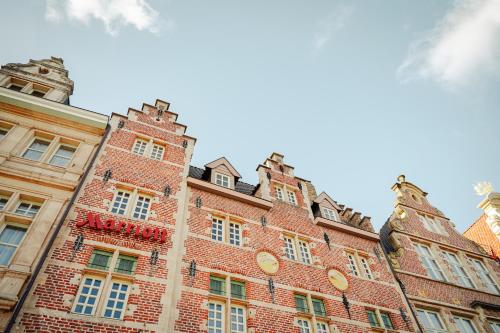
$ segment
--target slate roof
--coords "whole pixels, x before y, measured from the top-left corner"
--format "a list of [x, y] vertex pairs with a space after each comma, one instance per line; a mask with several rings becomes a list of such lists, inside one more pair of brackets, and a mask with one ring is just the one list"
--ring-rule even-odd
[[[240, 193], [253, 196], [256, 186], [243, 182], [238, 180], [235, 185], [235, 190]], [[189, 171], [189, 176], [193, 178], [201, 180], [208, 181], [208, 178], [205, 172], [205, 169], [193, 166], [190, 166]]]

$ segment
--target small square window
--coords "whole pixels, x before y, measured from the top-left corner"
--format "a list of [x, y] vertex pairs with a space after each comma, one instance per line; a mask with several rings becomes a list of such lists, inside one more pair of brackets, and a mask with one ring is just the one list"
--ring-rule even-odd
[[235, 281], [231, 281], [231, 297], [233, 298], [240, 299], [244, 300], [246, 296], [245, 283], [243, 282]]
[[116, 214], [123, 215], [125, 214], [130, 198], [130, 193], [128, 192], [122, 191], [118, 191], [115, 197], [111, 208], [111, 212]]
[[225, 279], [213, 276], [210, 276], [210, 284], [209, 289], [210, 287], [210, 293], [212, 293], [218, 295], [225, 295]]
[[323, 210], [324, 216], [325, 218], [330, 220], [335, 221], [337, 220], [337, 215], [335, 211], [329, 208], [324, 207]]
[[137, 261], [136, 257], [124, 255], [120, 254], [118, 257], [117, 264], [116, 262], [115, 272], [125, 274], [131, 275], [135, 270]]
[[137, 199], [135, 208], [134, 209], [133, 217], [137, 219], [146, 220], [148, 216], [151, 200], [149, 197], [139, 195]]
[[296, 308], [298, 312], [309, 313], [309, 309], [308, 307], [307, 300], [306, 296], [297, 294], [294, 296]]
[[73, 155], [77, 148], [66, 145], [60, 145], [59, 147], [52, 157], [49, 163], [56, 166], [65, 167], [67, 166], [72, 158]]
[[26, 150], [22, 156], [24, 158], [36, 161], [39, 161], [47, 149], [50, 143], [49, 141], [38, 138], [35, 138], [34, 140]]
[[92, 254], [91, 258], [89, 262], [88, 267], [101, 270], [108, 270], [110, 261], [113, 254], [110, 252], [99, 250], [94, 250]]
[[163, 159], [164, 151], [164, 147], [160, 145], [156, 144], [154, 144], [151, 153], [151, 157], [152, 159], [161, 160]]
[[326, 311], [325, 307], [324, 302], [323, 300], [319, 299], [312, 298], [312, 302], [314, 313], [315, 315], [325, 317], [326, 315]]
[[229, 176], [223, 174], [217, 173], [216, 174], [216, 184], [223, 187], [229, 188], [230, 186], [230, 180]]
[[37, 203], [27, 202], [28, 201], [23, 201], [18, 204], [18, 206], [14, 213], [20, 215], [21, 215], [32, 218], [35, 217], [39, 210], [41, 206]]
[[143, 155], [146, 149], [147, 145], [148, 142], [140, 139], [136, 139], [133, 149], [133, 152], [139, 155]]

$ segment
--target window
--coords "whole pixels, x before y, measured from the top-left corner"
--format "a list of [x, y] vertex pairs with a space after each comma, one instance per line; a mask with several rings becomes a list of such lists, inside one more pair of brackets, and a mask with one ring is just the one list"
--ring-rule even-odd
[[116, 194], [112, 205], [111, 212], [117, 214], [121, 215], [125, 215], [125, 214], [130, 197], [130, 193], [128, 192], [122, 191], [118, 191]]
[[357, 266], [356, 259], [355, 261], [354, 255], [350, 254], [346, 255], [348, 256], [349, 264], [349, 268], [352, 274], [356, 276], [359, 276], [359, 270]]
[[21, 201], [18, 205], [14, 213], [20, 215], [26, 216], [27, 217], [34, 218], [38, 212], [40, 208], [40, 204], [26, 201]]
[[119, 251], [114, 252], [94, 249], [88, 264], [89, 268], [96, 269], [107, 273], [107, 277], [84, 276], [75, 300], [73, 308], [73, 312], [79, 314], [94, 316], [97, 308], [100, 307], [100, 316], [113, 319], [121, 320], [124, 316], [129, 293], [131, 288], [130, 284], [126, 281], [122, 281], [116, 273], [131, 274], [134, 272], [137, 258], [119, 253]]
[[[285, 253], [287, 257], [292, 260], [297, 260], [305, 264], [311, 264], [311, 256], [308, 243], [306, 241], [296, 238], [292, 238], [288, 236], [284, 236]], [[296, 249], [298, 249], [298, 257], [296, 253]]]
[[36, 90], [34, 89], [31, 93], [31, 95], [42, 98], [45, 96], [46, 92], [40, 91], [41, 90]]
[[371, 326], [374, 327], [380, 327], [380, 325], [376, 312], [372, 310], [368, 310], [366, 311], [368, 319], [368, 320]]
[[394, 327], [391, 319], [388, 313], [380, 313], [380, 316], [382, 320], [383, 326], [388, 329], [394, 329]]
[[90, 277], [86, 277], [81, 285], [77, 295], [73, 310], [74, 313], [88, 315], [93, 315], [97, 306], [97, 301], [100, 295], [102, 289], [103, 281], [102, 279]]
[[151, 199], [148, 197], [141, 195], [140, 194], [137, 198], [136, 203], [134, 210], [133, 217], [137, 219], [146, 220], [148, 216], [150, 205]]
[[34, 140], [26, 150], [22, 156], [24, 158], [36, 161], [40, 160], [43, 155], [47, 149], [50, 143], [51, 142], [40, 138], [35, 138]]
[[295, 305], [298, 312], [309, 313], [309, 308], [307, 302], [307, 297], [303, 295], [295, 295], [294, 297], [295, 301]]
[[447, 332], [439, 315], [437, 312], [421, 309], [417, 309], [417, 316], [419, 321], [424, 328], [426, 333], [443, 333]]
[[331, 220], [335, 221], [338, 220], [337, 217], [337, 213], [333, 210], [329, 208], [324, 207], [323, 210], [323, 214], [325, 218]]
[[11, 125], [4, 123], [0, 123], [0, 139], [1, 139], [6, 136], [12, 126], [13, 125]]
[[296, 195], [294, 191], [288, 190], [287, 189], [288, 200], [290, 204], [297, 205]]
[[242, 246], [242, 228], [241, 224], [233, 221], [229, 221], [214, 217], [212, 220], [211, 236], [212, 240], [222, 242], [226, 242], [232, 245], [238, 246]]
[[445, 281], [445, 278], [443, 273], [436, 260], [427, 246], [420, 244], [415, 244], [416, 249], [418, 253], [422, 263], [426, 270], [428, 276], [436, 280]]
[[459, 330], [460, 333], [475, 333], [477, 332], [474, 325], [470, 319], [458, 316], [454, 316], [454, 320], [456, 325]]
[[[226, 332], [225, 327], [225, 321], [229, 323], [231, 333], [247, 333], [246, 322], [246, 307], [231, 302], [230, 312], [228, 318], [225, 309], [226, 304], [233, 299], [245, 299], [245, 283], [240, 281], [232, 281], [229, 277], [223, 278], [222, 277], [210, 276], [210, 293], [221, 296], [226, 296], [224, 301], [209, 301], [208, 322], [208, 332]], [[226, 283], [229, 283], [230, 289], [230, 294], [226, 295], [225, 289]]]
[[369, 279], [374, 279], [369, 263], [369, 259], [363, 255], [361, 255], [356, 252], [349, 253], [348, 251], [347, 255], [348, 261], [348, 268], [351, 274], [358, 277], [363, 277]]
[[281, 187], [275, 187], [276, 193], [276, 198], [280, 201], [284, 201], [283, 190]]
[[228, 188], [230, 187], [230, 180], [229, 176], [223, 174], [217, 173], [216, 172], [215, 182], [217, 185]]
[[443, 252], [445, 259], [451, 268], [454, 273], [458, 278], [458, 281], [460, 285], [471, 288], [475, 288], [472, 282], [464, 268], [459, 261], [456, 255], [452, 253], [448, 252]]
[[69, 163], [76, 149], [77, 148], [65, 145], [60, 145], [56, 152], [54, 154], [49, 162], [50, 164], [63, 167], [66, 167]]
[[211, 302], [208, 305], [209, 310], [208, 313], [208, 320], [207, 327], [209, 333], [222, 333], [225, 331], [224, 326], [224, 305], [219, 303]]
[[20, 92], [20, 91], [25, 87], [18, 84], [13, 84], [15, 83], [9, 85], [8, 89]]
[[4, 210], [7, 203], [9, 199], [8, 197], [4, 196], [0, 196], [0, 211], [3, 211]]
[[5, 226], [0, 234], [0, 265], [9, 265], [10, 261], [22, 240], [27, 230], [24, 228], [11, 225], [5, 225]]
[[317, 322], [317, 333], [329, 333], [328, 325], [325, 323], [321, 322]]
[[491, 321], [490, 320], [489, 325], [493, 333], [500, 333], [500, 324], [499, 322], [495, 322]]
[[363, 268], [364, 274], [365, 272], [365, 277], [367, 277], [369, 279], [373, 279], [373, 278], [368, 262], [366, 258], [362, 257], [360, 259], [361, 264]]
[[313, 310], [315, 315], [325, 317], [326, 315], [326, 311], [325, 306], [323, 300], [314, 298], [310, 299], [312, 300]]
[[300, 330], [300, 333], [311, 333], [311, 331], [310, 326], [311, 328], [310, 322], [306, 319], [299, 319], [297, 322], [298, 325]]
[[137, 138], [134, 144], [133, 151], [133, 152], [139, 155], [143, 155], [146, 149], [148, 142], [144, 140], [138, 139]]
[[137, 258], [132, 256], [124, 255], [120, 254], [118, 257], [117, 263], [115, 267], [115, 272], [123, 274], [131, 275], [135, 270], [137, 261]]
[[490, 273], [481, 260], [477, 259], [471, 259], [473, 265], [478, 275], [481, 280], [486, 286], [489, 291], [496, 294], [499, 294], [499, 289], [497, 285], [491, 276]]
[[434, 218], [428, 216], [422, 215], [419, 214], [418, 216], [420, 220], [426, 229], [431, 232], [440, 234], [445, 235], [447, 235], [447, 233], [440, 221]]
[[163, 159], [164, 151], [164, 147], [160, 145], [156, 144], [153, 144], [153, 146], [151, 154], [151, 158], [158, 160], [162, 160]]

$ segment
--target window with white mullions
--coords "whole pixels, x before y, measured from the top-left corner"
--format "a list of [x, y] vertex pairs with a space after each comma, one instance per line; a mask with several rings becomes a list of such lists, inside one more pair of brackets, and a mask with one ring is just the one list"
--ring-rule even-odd
[[134, 210], [133, 217], [137, 219], [146, 220], [148, 216], [150, 205], [150, 201], [152, 200], [148, 197], [139, 195], [136, 201], [136, 204]]
[[310, 322], [306, 319], [299, 319], [298, 318], [297, 323], [299, 327], [300, 333], [312, 333], [311, 331], [311, 327]]
[[103, 317], [115, 319], [122, 319], [124, 314], [128, 293], [130, 288], [128, 284], [119, 282], [112, 282], [111, 288], [107, 297], [103, 313]]
[[156, 144], [154, 144], [151, 153], [151, 158], [158, 160], [162, 160], [163, 159], [164, 151], [164, 147], [160, 145]]
[[24, 158], [36, 161], [40, 160], [50, 144], [50, 141], [39, 138], [35, 138], [34, 140], [26, 150], [22, 156]]
[[366, 258], [362, 257], [360, 259], [361, 265], [363, 268], [363, 272], [364, 270], [365, 276], [369, 279], [373, 279], [373, 276], [370, 267]]
[[300, 254], [300, 259], [303, 263], [307, 264], [311, 264], [311, 257], [308, 245], [306, 242], [299, 240], [298, 242]]
[[229, 240], [230, 244], [236, 245], [239, 246], [241, 245], [241, 228], [240, 224], [231, 222], [229, 224]]
[[284, 201], [283, 190], [281, 187], [275, 187], [276, 194], [276, 198], [280, 201]]
[[21, 215], [32, 218], [35, 217], [41, 207], [40, 204], [25, 201], [21, 201], [14, 212], [16, 214]]
[[417, 314], [418, 320], [423, 327], [426, 333], [446, 333], [447, 331], [441, 319], [439, 314], [436, 312], [422, 309], [418, 309]]
[[329, 208], [325, 207], [324, 206], [323, 211], [324, 218], [334, 221], [338, 220], [337, 215], [337, 213], [333, 210]]
[[355, 276], [359, 276], [359, 270], [357, 266], [356, 259], [355, 261], [354, 255], [350, 254], [347, 255], [349, 262], [349, 266], [351, 273], [355, 275]]
[[221, 220], [213, 217], [212, 222], [211, 236], [212, 240], [214, 240], [222, 242], [224, 239], [224, 221]]
[[491, 321], [490, 320], [489, 325], [493, 333], [500, 333], [500, 322], [495, 322]]
[[461, 264], [455, 254], [448, 252], [443, 252], [446, 261], [451, 268], [454, 273], [458, 278], [458, 281], [460, 285], [471, 288], [474, 288], [474, 285], [472, 281], [465, 270], [465, 269]]
[[139, 155], [143, 155], [146, 149], [148, 142], [144, 140], [138, 139], [137, 138], [134, 144], [133, 151], [133, 152]]
[[285, 252], [287, 257], [292, 260], [296, 260], [295, 248], [293, 239], [288, 237], [284, 237], [285, 248]]
[[297, 205], [296, 195], [294, 191], [288, 190], [287, 189], [288, 200], [290, 204]]
[[454, 316], [455, 325], [456, 325], [460, 332], [461, 333], [476, 333], [477, 331], [471, 319], [458, 316]]
[[93, 315], [97, 306], [97, 302], [100, 295], [102, 286], [103, 284], [103, 280], [97, 278], [85, 277], [83, 282], [77, 295], [73, 310], [74, 313], [82, 314], [87, 315]]
[[500, 293], [500, 290], [495, 282], [491, 276], [490, 272], [488, 270], [482, 261], [478, 259], [470, 259], [478, 275], [481, 280], [486, 286], [489, 291], [493, 293], [498, 294]]
[[244, 308], [235, 306], [232, 306], [231, 309], [231, 323], [230, 321], [231, 328], [230, 332], [233, 333], [245, 333], [246, 331], [246, 312]]
[[128, 192], [122, 191], [118, 191], [115, 196], [115, 198], [112, 205], [111, 212], [117, 214], [121, 215], [125, 215], [126, 210], [129, 202], [130, 197], [130, 193]]
[[229, 176], [223, 174], [217, 173], [216, 172], [215, 182], [217, 185], [228, 188], [230, 187], [230, 180]]
[[415, 244], [415, 247], [424, 267], [425, 267], [427, 273], [431, 278], [442, 281], [446, 281], [443, 273], [436, 260], [427, 246], [420, 244]]
[[0, 235], [0, 265], [8, 265], [15, 252], [19, 246], [27, 230], [24, 228], [11, 225], [5, 225]]
[[317, 325], [317, 332], [315, 333], [329, 333], [329, 329], [327, 324], [322, 322], [317, 322], [316, 327]]
[[50, 160], [49, 163], [56, 166], [65, 167], [68, 165], [74, 154], [77, 148], [66, 145], [60, 145]]
[[213, 302], [208, 303], [208, 321], [207, 323], [208, 333], [224, 333], [224, 305], [219, 303]]

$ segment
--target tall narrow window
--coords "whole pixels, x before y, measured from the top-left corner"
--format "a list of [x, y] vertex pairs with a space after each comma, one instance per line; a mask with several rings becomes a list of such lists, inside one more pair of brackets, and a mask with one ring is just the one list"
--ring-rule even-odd
[[457, 327], [459, 329], [460, 333], [476, 333], [477, 331], [474, 325], [470, 319], [458, 316], [454, 316], [454, 320]]
[[294, 243], [293, 239], [288, 237], [284, 237], [285, 248], [285, 252], [287, 257], [292, 260], [296, 260], [295, 250]]
[[297, 202], [295, 192], [290, 190], [287, 190], [288, 199], [289, 203], [294, 204], [292, 205], [297, 205]]
[[0, 265], [8, 265], [17, 248], [18, 248], [26, 232], [26, 229], [19, 227], [10, 225], [6, 225], [0, 234]]
[[48, 147], [50, 143], [49, 141], [38, 138], [35, 138], [35, 139], [31, 144], [26, 150], [22, 156], [24, 158], [36, 161], [40, 160], [43, 154], [44, 154]]
[[356, 276], [359, 276], [359, 270], [357, 266], [357, 264], [355, 258], [353, 254], [349, 254], [347, 255], [349, 262], [349, 267], [352, 274]]
[[307, 303], [307, 299], [306, 296], [297, 294], [294, 296], [296, 308], [298, 312], [308, 313], [309, 312], [309, 308]]
[[151, 153], [151, 158], [158, 160], [162, 160], [163, 159], [164, 151], [164, 147], [160, 145], [156, 144], [154, 144]]
[[300, 259], [303, 263], [307, 264], [311, 264], [311, 256], [309, 250], [309, 248], [307, 242], [300, 240], [298, 242], [300, 254]]
[[224, 234], [223, 227], [224, 223], [222, 220], [215, 218], [213, 218], [212, 223], [211, 235], [213, 240], [219, 241], [222, 242], [224, 238]]
[[18, 205], [14, 213], [20, 215], [21, 215], [32, 218], [35, 217], [38, 212], [40, 208], [40, 204], [25, 201], [21, 201]]
[[280, 201], [284, 201], [283, 190], [281, 187], [275, 187], [276, 193], [276, 198]]
[[388, 313], [380, 313], [380, 316], [382, 320], [383, 326], [388, 329], [394, 329], [394, 327], [391, 319]]
[[325, 306], [323, 300], [319, 299], [312, 298], [311, 301], [312, 301], [313, 309], [315, 315], [325, 317], [326, 315], [326, 311]]
[[137, 198], [136, 204], [134, 210], [133, 217], [137, 219], [146, 220], [148, 216], [150, 205], [151, 200], [150, 198], [145, 196], [139, 195]]
[[233, 333], [245, 333], [246, 331], [246, 313], [245, 308], [237, 306], [231, 306], [231, 328], [230, 332]]
[[97, 301], [100, 295], [103, 283], [102, 279], [90, 277], [86, 277], [83, 282], [77, 295], [76, 301], [74, 305], [73, 312], [80, 314], [89, 315], [93, 315], [97, 306]]
[[312, 333], [311, 331], [311, 327], [310, 322], [306, 319], [299, 319], [297, 322], [299, 327], [300, 333]]
[[50, 160], [49, 163], [56, 166], [66, 167], [69, 163], [76, 149], [77, 148], [65, 145], [60, 145], [59, 147]]
[[9, 128], [7, 128], [7, 125], [1, 125], [0, 123], [0, 140], [4, 137], [6, 136], [9, 131]]
[[229, 176], [223, 174], [217, 173], [216, 174], [215, 181], [217, 185], [228, 188], [230, 187], [230, 180]]
[[447, 332], [441, 319], [438, 313], [428, 310], [418, 309], [417, 312], [418, 321], [421, 323], [424, 328], [425, 332], [432, 333], [443, 333]]
[[147, 145], [147, 141], [139, 139], [136, 139], [135, 144], [134, 142], [133, 152], [139, 155], [143, 155], [146, 149]]
[[367, 259], [363, 257], [360, 257], [360, 261], [363, 268], [363, 270], [366, 278], [367, 277], [369, 279], [373, 279], [373, 276]]
[[111, 212], [117, 214], [121, 215], [125, 215], [126, 210], [129, 202], [130, 197], [130, 193], [128, 192], [122, 191], [118, 191], [115, 197], [114, 201], [112, 205]]
[[128, 296], [129, 286], [128, 284], [120, 282], [113, 282], [107, 298], [104, 309], [103, 317], [115, 319], [122, 319], [124, 314], [126, 301]]
[[368, 310], [366, 311], [368, 319], [369, 322], [372, 327], [380, 327], [380, 323], [377, 316], [376, 312], [372, 310]]
[[208, 303], [208, 321], [207, 323], [208, 333], [224, 333], [224, 308], [223, 304], [212, 302]]
[[476, 271], [481, 280], [486, 286], [489, 291], [498, 295], [500, 291], [497, 285], [494, 280], [491, 276], [490, 273], [481, 260], [475, 259], [471, 259], [472, 263], [473, 264]]
[[230, 244], [240, 246], [241, 244], [241, 227], [239, 223], [230, 222], [229, 225], [229, 242]]
[[430, 250], [427, 246], [420, 244], [415, 244], [416, 249], [421, 261], [427, 272], [427, 273], [431, 278], [442, 281], [446, 281], [443, 273], [437, 262], [432, 254]]
[[459, 261], [456, 255], [452, 253], [448, 252], [443, 252], [445, 258], [452, 270], [458, 278], [458, 281], [460, 285], [471, 288], [474, 288], [472, 281], [468, 275], [464, 268]]

